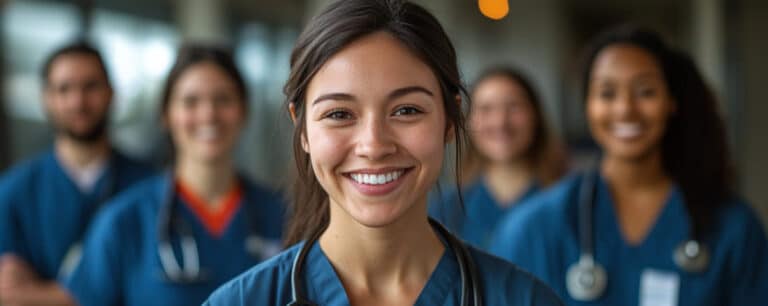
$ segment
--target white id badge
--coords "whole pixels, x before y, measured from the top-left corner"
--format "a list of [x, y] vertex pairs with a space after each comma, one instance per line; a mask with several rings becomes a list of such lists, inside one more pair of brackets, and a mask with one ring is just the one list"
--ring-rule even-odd
[[678, 297], [680, 280], [677, 273], [665, 271], [649, 269], [645, 269], [641, 275], [639, 302], [639, 306], [674, 306], [678, 305]]

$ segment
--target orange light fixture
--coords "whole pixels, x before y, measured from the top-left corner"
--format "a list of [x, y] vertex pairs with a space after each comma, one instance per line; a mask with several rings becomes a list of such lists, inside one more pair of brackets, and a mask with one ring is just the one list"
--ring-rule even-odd
[[480, 10], [483, 15], [491, 19], [495, 20], [499, 20], [505, 17], [509, 12], [509, 5], [508, 0], [478, 0], [478, 5]]

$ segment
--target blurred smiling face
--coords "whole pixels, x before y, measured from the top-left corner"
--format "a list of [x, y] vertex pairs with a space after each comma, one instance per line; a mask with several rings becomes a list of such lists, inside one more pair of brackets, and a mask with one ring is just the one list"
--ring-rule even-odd
[[224, 70], [214, 63], [206, 62], [190, 65], [177, 79], [173, 87], [165, 120], [170, 131], [177, 154], [177, 159], [184, 159], [202, 162], [213, 162], [230, 158], [245, 119], [243, 103], [234, 81]]
[[469, 126], [472, 133], [472, 142], [478, 151], [491, 162], [502, 163], [521, 158], [526, 154], [534, 139], [535, 121], [532, 105], [524, 89], [516, 81], [504, 76], [490, 76], [477, 85], [473, 93], [472, 108], [469, 119]]
[[633, 160], [642, 159], [659, 152], [668, 119], [675, 112], [675, 104], [669, 94], [663, 73], [656, 59], [648, 52], [641, 48], [625, 44], [618, 44], [604, 48], [594, 60], [587, 98], [587, 115], [592, 135], [606, 153], [606, 157]]
[[[354, 42], [330, 58], [313, 77], [308, 86], [305, 103], [306, 113], [305, 132], [302, 136], [303, 149], [309, 154], [314, 172], [319, 182], [330, 197], [332, 215], [348, 216], [358, 223], [372, 227], [383, 226], [393, 223], [409, 212], [426, 214], [426, 195], [437, 179], [440, 172], [446, 140], [446, 120], [442, 96], [438, 80], [429, 67], [415, 56], [395, 38], [385, 32], [378, 32], [364, 37]], [[343, 210], [339, 215], [334, 210]]]
[[98, 59], [92, 55], [74, 53], [61, 55], [52, 62], [47, 78], [47, 82], [44, 94], [46, 111], [57, 133], [61, 133], [77, 141], [88, 142], [99, 140], [105, 134], [110, 103], [112, 98], [112, 91]]

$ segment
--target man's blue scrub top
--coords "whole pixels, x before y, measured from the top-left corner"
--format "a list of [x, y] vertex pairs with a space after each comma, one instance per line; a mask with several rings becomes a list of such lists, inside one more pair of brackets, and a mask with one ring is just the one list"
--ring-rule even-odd
[[97, 210], [111, 197], [152, 173], [152, 168], [145, 164], [129, 159], [115, 150], [111, 153], [107, 168], [98, 180], [90, 193], [83, 193], [68, 176], [63, 169], [52, 149], [38, 156], [16, 165], [0, 179], [0, 254], [13, 253], [27, 261], [43, 279], [52, 279], [58, 277], [63, 259], [73, 244], [82, 240], [86, 230]]

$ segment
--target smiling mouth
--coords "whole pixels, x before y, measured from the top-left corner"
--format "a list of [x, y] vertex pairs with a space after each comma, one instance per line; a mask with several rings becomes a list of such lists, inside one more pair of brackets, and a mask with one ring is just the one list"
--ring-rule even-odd
[[360, 170], [346, 173], [343, 175], [350, 179], [357, 190], [366, 195], [373, 196], [388, 194], [400, 186], [404, 176], [406, 176], [414, 167], [408, 168], [392, 168], [373, 170]]
[[360, 184], [373, 185], [383, 185], [398, 179], [398, 178], [404, 174], [405, 169], [399, 169], [401, 170], [388, 171], [390, 172], [376, 174], [372, 173], [350, 173], [349, 176], [351, 178], [356, 182]]
[[219, 127], [210, 125], [208, 125], [197, 128], [194, 133], [194, 138], [199, 140], [208, 142], [217, 140], [220, 136], [221, 132]]
[[622, 139], [631, 139], [640, 136], [644, 130], [640, 124], [630, 123], [623, 123], [621, 124], [616, 124], [612, 129], [612, 134], [616, 137]]

